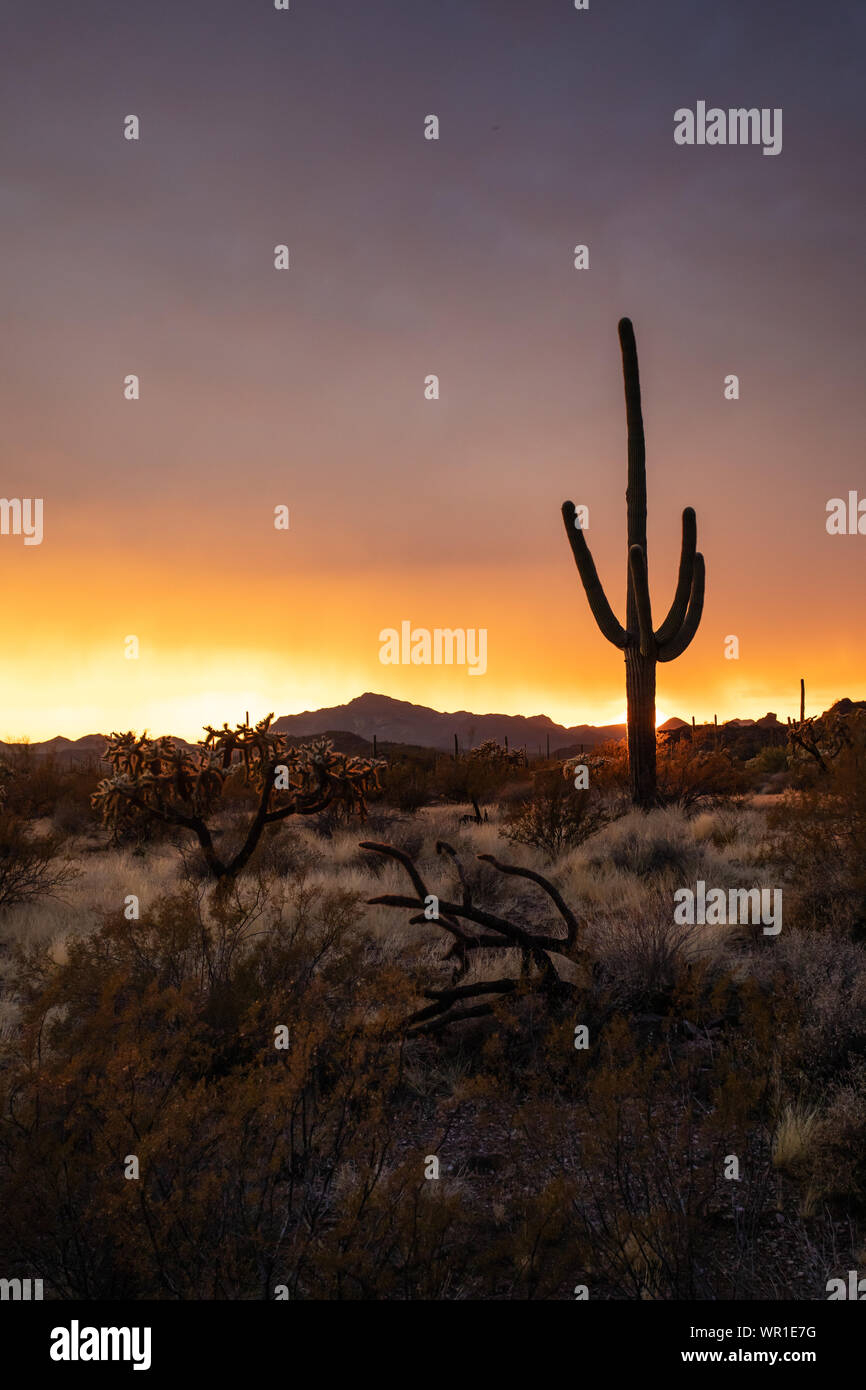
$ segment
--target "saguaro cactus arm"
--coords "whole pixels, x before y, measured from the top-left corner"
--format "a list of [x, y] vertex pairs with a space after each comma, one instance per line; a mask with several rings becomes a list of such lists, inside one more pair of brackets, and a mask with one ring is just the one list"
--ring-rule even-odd
[[566, 531], [578, 570], [592, 613], [603, 636], [619, 649], [624, 649], [629, 643], [629, 634], [621, 625], [613, 612], [605, 594], [582, 530], [575, 526], [575, 508], [572, 501], [566, 501], [561, 508]]
[[699, 626], [703, 608], [705, 583], [705, 567], [703, 554], [695, 554], [693, 577], [687, 610], [683, 622], [671, 639], [657, 648], [657, 661], [668, 662], [680, 656], [690, 644]]
[[685, 618], [693, 582], [696, 551], [696, 516], [693, 508], [686, 508], [683, 513], [682, 522], [682, 542], [677, 586], [671, 607], [664, 621], [655, 634], [657, 643], [663, 645], [670, 640], [679, 629]]

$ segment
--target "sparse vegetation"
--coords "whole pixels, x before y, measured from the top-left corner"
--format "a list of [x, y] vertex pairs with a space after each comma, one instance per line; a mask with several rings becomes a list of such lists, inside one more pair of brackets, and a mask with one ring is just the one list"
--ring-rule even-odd
[[770, 824], [778, 838], [778, 853], [786, 862], [797, 865], [799, 889], [795, 891], [796, 920], [806, 925], [847, 931], [859, 939], [866, 939], [866, 727], [849, 744], [838, 749], [823, 773], [804, 782], [795, 793], [782, 799], [770, 817]]
[[[670, 804], [649, 812], [632, 809], [623, 747], [587, 752], [593, 792], [577, 792], [560, 763], [502, 754], [393, 756], [373, 796], [366, 840], [321, 788], [289, 792], [316, 813], [266, 820], [253, 852], [221, 879], [207, 863], [199, 836], [172, 815], [201, 818], [221, 865], [235, 863], [279, 755], [275, 744], [254, 752], [241, 727], [186, 754], [125, 737], [96, 801], [114, 805], [101, 829], [56, 768], [54, 794], [35, 794], [50, 779], [29, 759], [34, 787], [13, 804], [39, 806], [41, 820], [2, 809], [0, 831], [13, 854], [40, 853], [46, 877], [0, 917], [0, 1256], [4, 1269], [42, 1276], [49, 1298], [270, 1298], [279, 1283], [295, 1298], [570, 1298], [578, 1281], [608, 1299], [822, 1298], [827, 1277], [851, 1267], [865, 1236], [866, 948], [862, 938], [862, 754], [857, 746], [840, 749], [825, 775], [780, 768], [777, 747], [757, 762], [687, 737], [658, 754], [659, 783]], [[701, 880], [718, 885], [785, 883], [785, 928], [776, 940], [734, 927], [676, 926], [670, 909], [674, 888]], [[167, 839], [117, 839], [127, 813], [159, 825]], [[770, 770], [790, 781], [769, 812], [756, 796]], [[54, 898], [49, 874], [74, 868], [78, 875]], [[141, 1179], [123, 1180], [124, 1155], [139, 1156]], [[402, 793], [399, 767], [410, 770], [420, 801]], [[439, 1182], [424, 1178], [429, 1154], [441, 1161]], [[740, 1181], [725, 1178], [730, 1154], [740, 1161]], [[137, 895], [139, 916], [124, 913], [128, 893]], [[274, 1046], [279, 1025], [288, 1028], [288, 1047]], [[487, 819], [470, 812], [480, 793]]]

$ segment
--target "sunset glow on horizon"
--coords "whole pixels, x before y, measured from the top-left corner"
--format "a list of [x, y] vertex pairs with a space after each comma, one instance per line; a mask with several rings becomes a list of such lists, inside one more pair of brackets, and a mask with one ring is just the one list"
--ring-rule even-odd
[[[2, 738], [37, 740], [130, 728], [197, 738], [203, 725], [334, 706], [369, 690], [446, 711], [546, 715], [565, 725], [624, 722], [623, 659], [596, 630], [564, 533], [559, 507], [567, 497], [589, 508], [588, 543], [618, 618], [625, 619], [626, 437], [617, 320], [630, 314], [638, 338], [647, 440], [649, 580], [658, 622], [674, 597], [682, 508], [693, 506], [708, 575], [703, 622], [685, 654], [658, 669], [658, 721], [796, 715], [803, 676], [809, 714], [866, 693], [864, 536], [826, 533], [827, 500], [866, 490], [862, 455], [860, 193], [845, 171], [859, 159], [855, 46], [802, 15], [791, 17], [783, 53], [769, 19], [754, 14], [748, 49], [720, 13], [707, 45], [707, 18], [683, 0], [584, 37], [565, 4], [533, 13], [529, 50], [524, 7], [382, 4], [375, 32], [349, 0], [274, 28], [219, 0], [208, 7], [208, 62], [201, 61], [201, 17], [195, 6], [164, 16], [105, 8], [103, 24], [83, 27], [67, 7], [52, 3], [50, 47], [23, 16], [9, 40], [8, 99], [32, 116], [5, 135], [4, 223], [3, 496], [44, 499], [43, 543], [0, 535], [4, 589]], [[756, 150], [679, 148], [672, 114], [698, 90], [785, 110], [784, 149], [771, 160]], [[379, 633], [407, 621], [424, 628], [486, 631], [485, 674], [447, 665], [382, 664]], [[833, 81], [802, 98], [802, 56]], [[423, 139], [426, 112], [440, 112], [441, 139]], [[126, 112], [141, 116], [141, 140], [123, 139]], [[574, 269], [575, 242], [590, 246], [589, 269]], [[290, 269], [275, 269], [274, 247], [291, 247]], [[736, 372], [741, 398], [725, 400], [723, 382]], [[128, 373], [140, 379], [140, 399], [124, 398]], [[289, 508], [290, 529], [274, 529], [276, 507]], [[430, 373], [439, 378], [439, 399], [424, 397]], [[658, 55], [649, 84], [646, 45]]]

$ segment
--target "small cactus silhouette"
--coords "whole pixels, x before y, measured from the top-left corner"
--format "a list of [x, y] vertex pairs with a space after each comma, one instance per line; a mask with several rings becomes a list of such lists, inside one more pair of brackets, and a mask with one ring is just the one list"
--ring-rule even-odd
[[685, 651], [697, 631], [703, 608], [705, 577], [704, 557], [696, 551], [696, 519], [694, 509], [685, 508], [682, 519], [682, 545], [677, 586], [672, 606], [660, 627], [654, 631], [648, 583], [646, 524], [646, 482], [645, 447], [636, 343], [631, 320], [622, 318], [618, 327], [622, 354], [628, 434], [628, 484], [627, 488], [628, 556], [626, 626], [621, 625], [611, 609], [571, 501], [563, 503], [562, 514], [574, 557], [592, 613], [602, 634], [625, 654], [628, 719], [628, 748], [632, 800], [645, 809], [657, 803], [655, 707], [656, 663], [674, 660]]

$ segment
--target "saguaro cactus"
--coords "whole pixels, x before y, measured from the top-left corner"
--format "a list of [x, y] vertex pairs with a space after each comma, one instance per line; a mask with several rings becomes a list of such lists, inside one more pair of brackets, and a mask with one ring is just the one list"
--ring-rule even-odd
[[673, 603], [662, 625], [654, 631], [648, 583], [646, 524], [646, 482], [645, 447], [636, 344], [632, 322], [624, 317], [618, 327], [623, 362], [628, 438], [628, 479], [627, 490], [628, 552], [626, 626], [620, 625], [606, 597], [582, 530], [576, 524], [575, 506], [570, 500], [563, 504], [562, 515], [580, 577], [599, 630], [614, 645], [625, 652], [629, 766], [633, 802], [646, 809], [657, 802], [655, 710], [656, 663], [671, 661], [684, 652], [697, 631], [703, 608], [705, 569], [703, 556], [696, 552], [696, 519], [694, 509], [685, 508], [682, 519], [682, 543], [678, 580]]

